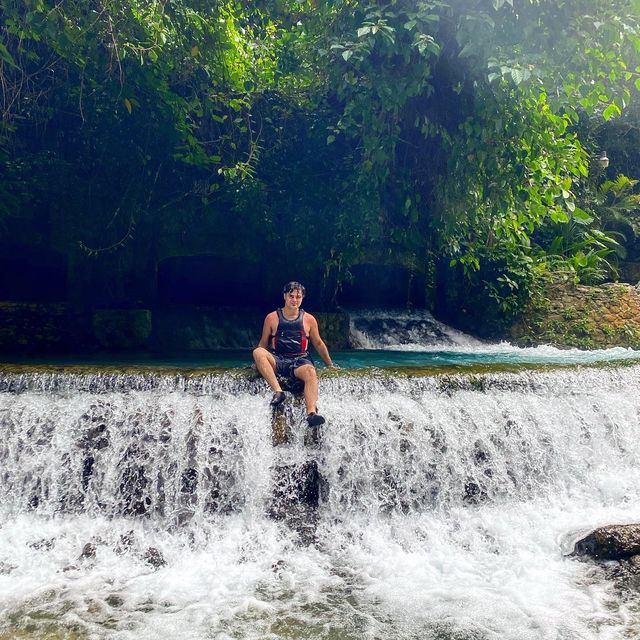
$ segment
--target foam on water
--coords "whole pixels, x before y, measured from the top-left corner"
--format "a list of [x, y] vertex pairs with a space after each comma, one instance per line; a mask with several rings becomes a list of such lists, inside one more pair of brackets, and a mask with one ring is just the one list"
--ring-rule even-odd
[[359, 310], [350, 312], [350, 336], [353, 347], [363, 349], [384, 349], [413, 348], [420, 350], [427, 348], [447, 349], [451, 348], [466, 349], [482, 346], [482, 342], [435, 319], [429, 311], [421, 309], [412, 311], [402, 310]]
[[504, 341], [498, 342], [482, 341], [436, 320], [428, 310], [370, 310], [366, 311], [351, 311], [350, 316], [350, 335], [352, 346], [357, 349], [370, 350], [385, 350], [410, 354], [434, 354], [436, 360], [425, 358], [425, 364], [436, 364], [440, 361], [460, 362], [462, 358], [478, 362], [552, 363], [567, 364], [640, 359], [640, 352], [629, 348], [620, 347], [588, 350], [574, 348], [562, 349], [547, 345], [531, 347], [519, 347]]
[[[58, 380], [24, 377], [18, 386], [5, 378], [0, 403], [3, 436], [0, 445], [0, 630], [46, 635], [56, 629], [74, 629], [79, 638], [182, 638], [483, 639], [610, 639], [640, 635], [639, 596], [621, 593], [600, 566], [565, 556], [576, 533], [607, 523], [640, 521], [639, 366], [461, 376], [402, 378], [381, 374], [321, 378], [322, 409], [329, 424], [321, 450], [304, 448], [301, 437], [288, 447], [272, 448], [267, 390], [264, 383], [213, 375], [196, 382], [177, 378], [141, 381], [124, 376], [90, 384], [86, 378]], [[331, 489], [319, 508], [315, 544], [303, 544], [296, 528], [267, 516], [274, 489], [275, 466], [315, 458]], [[303, 416], [300, 401], [287, 401], [296, 430]], [[149, 548], [157, 549], [167, 563], [156, 569], [149, 563]], [[95, 554], [80, 555], [86, 543], [94, 544]], [[131, 497], [123, 488], [123, 479], [136, 488]]]

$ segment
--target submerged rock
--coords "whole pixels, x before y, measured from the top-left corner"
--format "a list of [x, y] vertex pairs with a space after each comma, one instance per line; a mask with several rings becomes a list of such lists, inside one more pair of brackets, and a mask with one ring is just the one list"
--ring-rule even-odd
[[0, 575], [8, 575], [17, 568], [17, 566], [9, 563], [8, 562], [0, 561]]
[[610, 525], [596, 529], [577, 542], [574, 547], [574, 555], [587, 555], [598, 559], [617, 560], [631, 557], [640, 554], [640, 524], [628, 524], [626, 525]]
[[29, 543], [29, 547], [37, 550], [44, 551], [49, 551], [55, 547], [55, 539], [51, 538], [50, 539], [45, 538]]
[[471, 479], [469, 479], [464, 486], [463, 502], [470, 504], [478, 504], [484, 501], [488, 498], [486, 490], [481, 487], [478, 483]]
[[133, 530], [131, 530], [126, 533], [119, 536], [119, 540], [114, 549], [115, 552], [119, 555], [128, 552], [133, 548], [136, 541], [135, 538], [135, 534]]
[[78, 559], [85, 560], [91, 560], [95, 559], [96, 555], [96, 545], [90, 542], [85, 544], [81, 553]]
[[153, 547], [149, 547], [146, 551], [143, 556], [143, 560], [148, 564], [157, 570], [161, 567], [165, 566], [167, 563], [162, 554], [157, 548]]
[[121, 607], [124, 603], [124, 599], [120, 596], [115, 594], [110, 594], [105, 601], [109, 606], [113, 608], [117, 608]]
[[321, 478], [317, 463], [314, 459], [299, 465], [289, 465], [275, 468], [273, 473], [274, 477], [274, 485], [273, 500], [270, 513], [274, 519], [282, 519], [282, 514], [287, 512], [290, 507], [301, 504], [313, 508], [317, 508], [321, 497]]

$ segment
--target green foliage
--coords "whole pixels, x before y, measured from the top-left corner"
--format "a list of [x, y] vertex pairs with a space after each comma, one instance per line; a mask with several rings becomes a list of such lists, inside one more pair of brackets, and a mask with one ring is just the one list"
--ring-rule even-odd
[[353, 264], [370, 261], [398, 264], [426, 273], [439, 258], [456, 268], [506, 315], [521, 308], [545, 270], [566, 269], [582, 281], [595, 282], [611, 275], [620, 225], [611, 221], [625, 218], [635, 234], [635, 182], [595, 185], [589, 174], [590, 131], [623, 113], [640, 83], [640, 37], [636, 7], [624, 0], [471, 0], [223, 0], [213, 3], [202, 0], [0, 0], [0, 82], [3, 88], [0, 139], [0, 216], [46, 209], [68, 220], [85, 250], [93, 255], [126, 247], [142, 224], [150, 228], [168, 216], [196, 222], [201, 215], [215, 218], [222, 230], [215, 248], [258, 260], [268, 251], [271, 268], [281, 273], [295, 269], [322, 281], [324, 301], [329, 306]]
[[640, 195], [635, 190], [639, 181], [620, 174], [615, 180], [604, 180], [591, 194], [592, 201], [591, 206], [599, 227], [611, 235], [615, 235], [620, 241], [617, 252], [621, 259], [630, 258], [635, 258], [635, 246], [640, 236]]
[[[418, 264], [430, 250], [450, 256], [451, 265], [461, 264], [465, 276], [474, 281], [484, 262], [503, 265], [504, 272], [484, 286], [505, 310], [519, 307], [526, 299], [537, 269], [559, 267], [532, 246], [532, 237], [544, 224], [568, 225], [593, 215], [576, 204], [589, 171], [589, 157], [575, 129], [583, 117], [608, 119], [618, 114], [630, 99], [629, 82], [637, 71], [628, 71], [638, 43], [637, 19], [624, 3], [553, 3], [524, 2], [516, 10], [509, 2], [395, 2], [358, 4], [351, 18], [342, 15], [327, 48], [334, 64], [329, 71], [341, 112], [327, 142], [343, 137], [358, 151], [358, 186], [375, 194], [365, 218], [368, 232], [361, 245], [364, 254], [371, 254], [383, 234], [387, 245], [400, 244]], [[609, 273], [607, 259], [615, 242], [594, 232], [570, 254], [577, 273], [587, 281], [595, 281]]]
[[614, 180], [604, 180], [600, 183], [592, 180], [586, 181], [578, 195], [580, 206], [572, 213], [568, 222], [563, 224], [547, 224], [536, 238], [540, 250], [539, 257], [550, 269], [567, 273], [576, 283], [597, 284], [617, 276], [617, 260], [630, 258], [635, 250], [636, 236], [634, 221], [639, 214], [640, 198], [633, 190], [638, 181], [621, 175]]

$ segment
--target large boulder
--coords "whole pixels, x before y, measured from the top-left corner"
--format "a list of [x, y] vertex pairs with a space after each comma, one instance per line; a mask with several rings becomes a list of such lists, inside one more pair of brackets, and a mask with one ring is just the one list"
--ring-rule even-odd
[[596, 529], [575, 543], [574, 553], [578, 555], [587, 555], [598, 559], [619, 560], [640, 554], [640, 524], [627, 524], [625, 525], [609, 525]]

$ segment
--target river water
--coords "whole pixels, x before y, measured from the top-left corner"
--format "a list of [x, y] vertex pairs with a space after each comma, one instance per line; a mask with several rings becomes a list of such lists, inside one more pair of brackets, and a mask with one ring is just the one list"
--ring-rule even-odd
[[[425, 310], [371, 310], [350, 312], [350, 341], [352, 349], [342, 352], [331, 351], [334, 362], [344, 368], [458, 367], [462, 369], [486, 364], [521, 365], [551, 364], [555, 365], [584, 364], [630, 360], [640, 361], [640, 352], [622, 347], [596, 350], [560, 349], [543, 345], [533, 348], [520, 348], [506, 342], [490, 343], [481, 341], [441, 323]], [[137, 366], [151, 370], [161, 367], [173, 367], [198, 369], [247, 367], [252, 361], [251, 346], [243, 350], [201, 351], [185, 353], [151, 353], [147, 352], [114, 354], [74, 354], [41, 358], [12, 356], [12, 363], [34, 365]], [[318, 366], [322, 369], [323, 363], [315, 356]]]
[[[321, 376], [321, 410], [328, 422], [321, 447], [305, 446], [302, 404], [295, 398], [287, 399], [286, 416], [293, 435], [290, 444], [272, 447], [268, 387], [239, 373], [9, 372], [0, 377], [0, 638], [229, 639], [364, 639], [512, 640], [633, 638], [640, 636], [638, 592], [623, 592], [602, 567], [567, 555], [577, 535], [601, 524], [640, 521], [640, 441], [638, 437], [640, 364], [499, 372], [417, 375], [368, 370]], [[295, 485], [281, 480], [312, 461], [322, 478], [318, 509], [294, 504]]]

